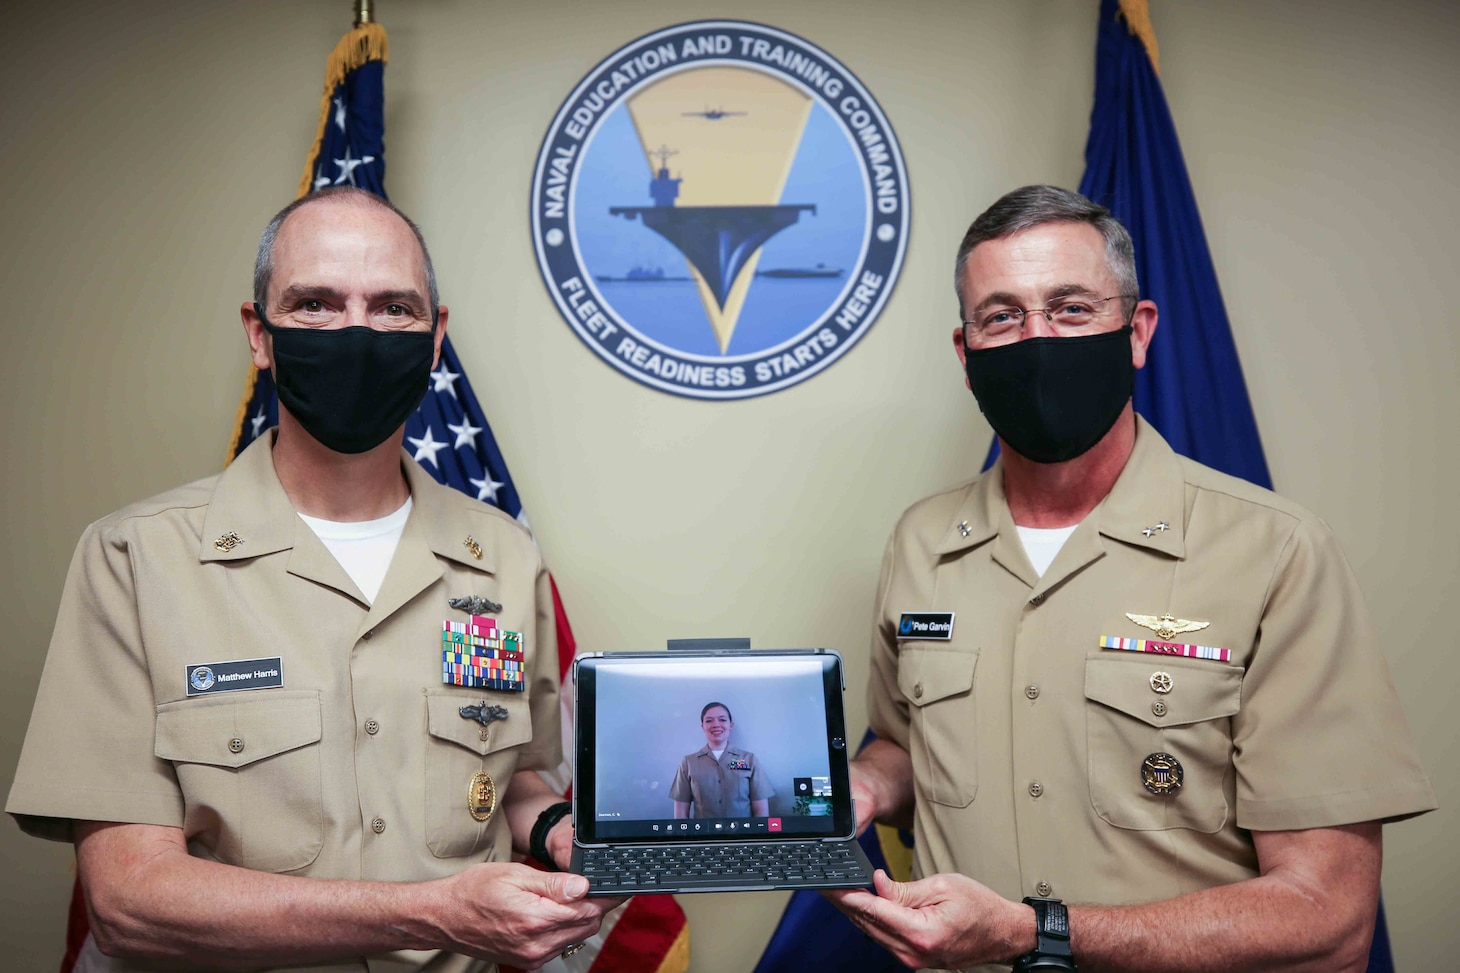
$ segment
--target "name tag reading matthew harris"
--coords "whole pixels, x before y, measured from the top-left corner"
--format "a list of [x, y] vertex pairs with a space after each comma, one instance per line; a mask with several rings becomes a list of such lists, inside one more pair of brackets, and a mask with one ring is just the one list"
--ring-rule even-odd
[[282, 657], [228, 661], [205, 664], [192, 664], [187, 666], [187, 696], [209, 695], [226, 692], [282, 687]]
[[928, 612], [918, 613], [906, 612], [901, 615], [897, 633], [898, 639], [935, 640], [951, 641], [955, 614], [951, 612]]

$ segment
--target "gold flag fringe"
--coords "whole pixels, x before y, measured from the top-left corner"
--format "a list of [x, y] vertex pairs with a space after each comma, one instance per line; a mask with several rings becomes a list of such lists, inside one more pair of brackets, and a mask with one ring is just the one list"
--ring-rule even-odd
[[[297, 191], [296, 199], [311, 192], [314, 167], [319, 155], [326, 126], [331, 115], [333, 91], [349, 73], [372, 60], [388, 62], [388, 38], [384, 27], [376, 22], [362, 23], [342, 37], [328, 58], [323, 86], [318, 124], [313, 145], [308, 155]], [[249, 403], [255, 392], [258, 380], [257, 369], [250, 363], [245, 384], [245, 389], [237, 410], [233, 431], [224, 465], [231, 463], [241, 440]]]
[[331, 114], [333, 93], [336, 86], [343, 82], [348, 73], [359, 68], [371, 60], [388, 61], [388, 41], [385, 29], [378, 23], [372, 22], [361, 24], [343, 37], [328, 58], [321, 100], [319, 119], [314, 144], [307, 158], [297, 191], [298, 198], [311, 192], [313, 171], [320, 150], [325, 129]]
[[1145, 48], [1154, 71], [1159, 76], [1159, 58], [1157, 42], [1148, 7], [1147, 0], [1118, 0], [1120, 11], [1131, 34], [1139, 38]]

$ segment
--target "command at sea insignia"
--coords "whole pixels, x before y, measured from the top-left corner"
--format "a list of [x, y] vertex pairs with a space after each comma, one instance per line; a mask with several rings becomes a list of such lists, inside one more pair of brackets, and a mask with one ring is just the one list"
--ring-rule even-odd
[[497, 806], [497, 792], [495, 782], [487, 772], [478, 772], [472, 778], [468, 788], [468, 809], [472, 817], [479, 822], [485, 822], [490, 818]]

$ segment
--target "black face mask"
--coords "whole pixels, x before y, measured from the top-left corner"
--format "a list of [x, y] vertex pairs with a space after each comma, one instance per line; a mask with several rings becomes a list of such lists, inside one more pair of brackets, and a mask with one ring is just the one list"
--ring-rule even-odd
[[273, 326], [257, 302], [254, 309], [273, 340], [273, 376], [280, 401], [312, 437], [331, 450], [349, 454], [363, 453], [385, 442], [424, 400], [434, 357], [434, 326], [431, 332], [379, 331], [362, 325], [330, 330]]
[[1113, 426], [1133, 394], [1134, 372], [1129, 338], [1134, 329], [1128, 325], [1116, 331], [1083, 337], [1031, 338], [992, 348], [966, 351], [965, 369], [972, 391], [986, 419], [1010, 449], [1037, 463], [1059, 463], [1078, 457], [1098, 443]]

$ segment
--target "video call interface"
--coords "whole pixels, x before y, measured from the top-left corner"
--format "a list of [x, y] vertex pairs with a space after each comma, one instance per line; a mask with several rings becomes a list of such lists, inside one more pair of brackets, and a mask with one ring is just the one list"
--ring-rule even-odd
[[826, 723], [824, 657], [761, 659], [752, 656], [686, 660], [604, 659], [596, 660], [596, 753], [593, 802], [597, 838], [689, 839], [752, 836], [816, 837], [835, 834], [831, 758]]

